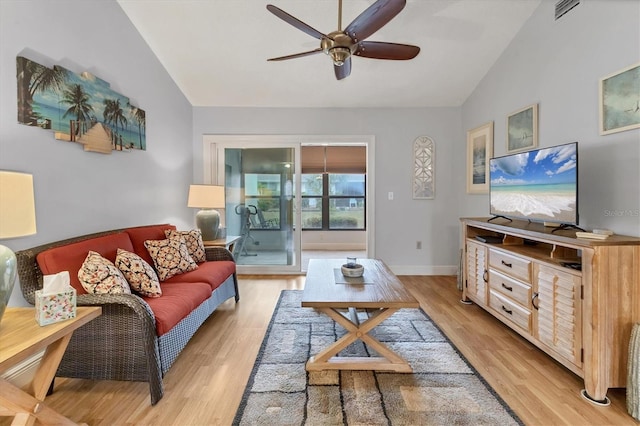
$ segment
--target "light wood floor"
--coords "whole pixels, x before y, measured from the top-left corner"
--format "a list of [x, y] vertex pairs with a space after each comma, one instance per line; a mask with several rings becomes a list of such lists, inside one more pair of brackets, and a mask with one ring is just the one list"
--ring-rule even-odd
[[[94, 425], [230, 425], [232, 421], [280, 292], [284, 289], [303, 289], [304, 276], [261, 277], [245, 276], [240, 278], [240, 303], [226, 302], [207, 321], [190, 342], [165, 377], [165, 396], [155, 407], [150, 406], [147, 383], [56, 379], [55, 393], [45, 400], [49, 406], [76, 421]], [[459, 303], [460, 294], [455, 288], [455, 277], [404, 277], [400, 278], [420, 302], [423, 309], [434, 320], [457, 347], [527, 425], [639, 425], [626, 412], [624, 389], [610, 390], [611, 407], [598, 407], [585, 401], [578, 394], [583, 385], [581, 380], [475, 305], [470, 306]], [[2, 418], [0, 424], [10, 424], [10, 419]]]

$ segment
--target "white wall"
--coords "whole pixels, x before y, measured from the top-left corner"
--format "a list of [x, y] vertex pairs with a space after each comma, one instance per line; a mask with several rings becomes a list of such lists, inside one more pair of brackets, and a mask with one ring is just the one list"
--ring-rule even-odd
[[[321, 109], [217, 108], [195, 107], [193, 132], [194, 172], [195, 179], [203, 179], [202, 154], [202, 134], [235, 134], [374, 135], [375, 139], [375, 253], [397, 273], [407, 274], [450, 273], [458, 264], [458, 229], [457, 194], [451, 190], [455, 174], [464, 173], [464, 162], [454, 156], [455, 147], [464, 139], [461, 129], [460, 108], [354, 109]], [[416, 137], [425, 135], [435, 140], [436, 195], [434, 200], [412, 200], [411, 187], [413, 166], [412, 145]], [[423, 241], [422, 250], [416, 250], [416, 241]], [[389, 201], [386, 194], [394, 191], [394, 201]]]
[[[587, 228], [605, 227], [624, 235], [640, 236], [640, 129], [603, 136], [599, 136], [598, 117], [598, 85], [601, 78], [640, 61], [640, 2], [622, 0], [584, 1], [556, 22], [554, 19], [554, 1], [544, 1], [462, 107], [463, 132], [491, 120], [495, 121], [494, 156], [506, 154], [506, 116], [512, 112], [533, 103], [539, 103], [539, 146], [544, 147], [575, 141], [579, 141], [579, 204], [580, 226]], [[484, 195], [465, 195], [465, 176], [459, 175], [455, 186], [460, 202], [459, 214], [467, 216], [487, 216], [489, 198]], [[463, 156], [465, 144], [458, 144], [455, 151], [455, 157]], [[630, 99], [634, 106], [637, 99]]]
[[303, 230], [301, 233], [301, 246], [303, 250], [367, 250], [367, 244], [366, 231], [307, 231]]
[[[188, 186], [192, 181], [192, 108], [115, 1], [51, 0], [2, 1], [0, 5], [0, 136], [0, 169], [26, 172], [34, 174], [37, 232], [34, 236], [1, 241], [4, 245], [17, 250], [87, 233], [128, 226], [169, 222], [182, 226], [193, 226], [193, 212], [186, 207]], [[16, 58], [19, 54], [46, 66], [60, 65], [77, 73], [87, 71], [110, 83], [113, 90], [130, 98], [132, 103], [147, 111], [147, 151], [114, 152], [110, 155], [84, 152], [81, 145], [54, 140], [52, 131], [17, 124]], [[25, 305], [16, 283], [10, 305]]]

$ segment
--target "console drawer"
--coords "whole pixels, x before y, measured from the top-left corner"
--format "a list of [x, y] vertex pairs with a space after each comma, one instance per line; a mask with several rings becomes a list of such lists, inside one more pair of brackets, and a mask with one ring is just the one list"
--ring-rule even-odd
[[512, 299], [524, 307], [528, 309], [530, 305], [532, 294], [531, 286], [527, 284], [524, 284], [518, 281], [492, 269], [489, 269], [489, 284], [492, 289]]
[[490, 290], [489, 303], [490, 307], [502, 317], [506, 318], [521, 328], [528, 332], [531, 332], [531, 312], [523, 308], [517, 304], [500, 295], [495, 290]]
[[527, 283], [531, 283], [531, 261], [523, 258], [519, 257], [494, 249], [490, 249], [489, 254], [489, 263], [490, 267], [501, 271], [511, 276]]

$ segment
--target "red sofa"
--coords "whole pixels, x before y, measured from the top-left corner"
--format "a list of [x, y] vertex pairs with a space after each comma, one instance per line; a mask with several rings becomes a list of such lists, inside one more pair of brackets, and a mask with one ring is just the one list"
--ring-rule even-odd
[[230, 252], [223, 247], [211, 247], [206, 250], [207, 260], [199, 264], [196, 270], [176, 275], [160, 283], [163, 295], [154, 298], [131, 294], [88, 294], [78, 280], [78, 273], [89, 251], [94, 251], [113, 262], [118, 248], [136, 253], [153, 266], [153, 261], [144, 245], [144, 241], [166, 239], [164, 230], [175, 229], [171, 224], [161, 224], [115, 230], [73, 238], [17, 252], [20, 285], [25, 299], [33, 305], [35, 291], [42, 288], [42, 276], [68, 270], [72, 286], [77, 290], [77, 306], [101, 306], [103, 314], [74, 333], [56, 375], [62, 377], [94, 379], [146, 381], [150, 384], [151, 404], [156, 404], [163, 396], [162, 378], [199, 327], [220, 304], [232, 297], [239, 300], [235, 262]]

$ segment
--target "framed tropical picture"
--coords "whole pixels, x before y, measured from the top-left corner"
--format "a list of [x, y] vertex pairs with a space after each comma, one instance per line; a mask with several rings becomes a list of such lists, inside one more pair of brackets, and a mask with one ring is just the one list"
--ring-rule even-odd
[[467, 193], [474, 194], [484, 194], [489, 192], [489, 160], [493, 154], [493, 130], [494, 123], [491, 121], [467, 132]]
[[507, 117], [507, 152], [514, 152], [527, 150], [537, 147], [538, 143], [538, 104], [533, 104], [514, 112]]
[[628, 67], [601, 79], [599, 87], [600, 134], [604, 135], [633, 129], [640, 128], [640, 63]]

